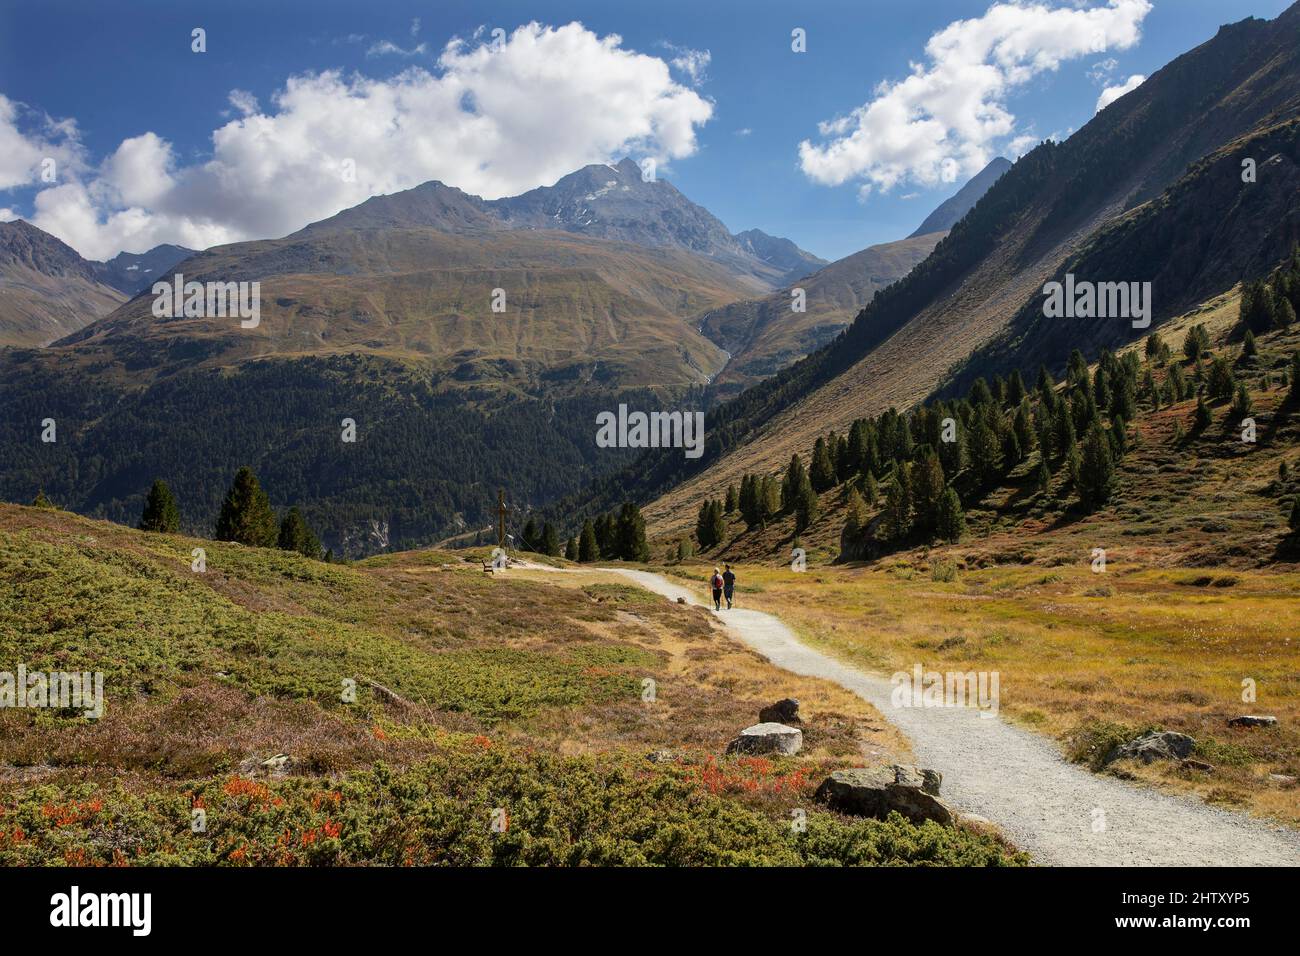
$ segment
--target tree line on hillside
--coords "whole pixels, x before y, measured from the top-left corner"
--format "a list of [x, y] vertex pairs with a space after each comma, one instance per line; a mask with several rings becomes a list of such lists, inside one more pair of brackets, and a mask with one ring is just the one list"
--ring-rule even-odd
[[[332, 551], [323, 553], [319, 539], [306, 522], [297, 506], [291, 506], [282, 518], [278, 518], [252, 469], [246, 466], [240, 468], [224, 498], [213, 534], [214, 540], [236, 542], [250, 546], [293, 551], [313, 559], [331, 561], [333, 557]], [[156, 478], [148, 492], [138, 526], [140, 530], [162, 533], [180, 533], [180, 512], [177, 499], [165, 481]]]
[[584, 522], [579, 533], [568, 538], [562, 550], [559, 541], [559, 534], [550, 521], [544, 521], [539, 529], [536, 520], [530, 517], [521, 534], [520, 544], [522, 549], [557, 557], [563, 555], [566, 559], [586, 563], [602, 560], [648, 561], [650, 555], [646, 534], [646, 524], [638, 506], [632, 502], [625, 502], [616, 512], [604, 513]]
[[[128, 387], [106, 376], [73, 374], [51, 360], [0, 355], [0, 444], [7, 456], [0, 473], [0, 499], [29, 501], [35, 489], [85, 515], [135, 525], [149, 481], [162, 476], [179, 495], [184, 528], [206, 532], [217, 517], [235, 462], [251, 465], [264, 485], [311, 516], [315, 531], [339, 554], [361, 550], [358, 538], [373, 519], [388, 523], [393, 548], [417, 548], [470, 525], [491, 522], [497, 486], [507, 485], [520, 500], [551, 501], [578, 490], [594, 475], [635, 457], [635, 450], [596, 448], [591, 437], [595, 415], [622, 402], [639, 408], [666, 398], [643, 388], [625, 392], [597, 384], [548, 387], [548, 398], [520, 397], [515, 390], [461, 383], [452, 388], [412, 366], [359, 355], [250, 361], [228, 370], [190, 369], [152, 381], [147, 371], [159, 361], [156, 352], [142, 349], [128, 364], [143, 369]], [[48, 417], [58, 420], [58, 443], [32, 442], [29, 424]], [[346, 417], [356, 421], [356, 442], [340, 440], [340, 421]]]
[[[1061, 387], [1041, 365], [1034, 388], [1028, 388], [1019, 373], [976, 379], [965, 398], [924, 403], [907, 416], [891, 408], [876, 417], [855, 420], [846, 434], [829, 433], [816, 439], [807, 468], [796, 452], [781, 475], [748, 474], [720, 500], [704, 500], [697, 515], [695, 538], [702, 550], [722, 544], [727, 530], [726, 516], [738, 510], [748, 532], [784, 515], [793, 515], [796, 536], [817, 520], [821, 495], [841, 485], [848, 508], [840, 546], [845, 557], [871, 553], [881, 544], [899, 546], [914, 541], [957, 541], [965, 530], [965, 510], [1004, 480], [1011, 470], [1026, 464], [1034, 493], [1046, 495], [1055, 483], [1060, 492], [1070, 491], [1081, 509], [1090, 511], [1107, 504], [1113, 493], [1117, 465], [1141, 434], [1129, 429], [1141, 403], [1153, 411], [1196, 397], [1191, 427], [1199, 434], [1214, 422], [1211, 404], [1228, 403], [1224, 427], [1234, 427], [1253, 412], [1253, 403], [1226, 350], [1213, 350], [1206, 325], [1196, 324], [1185, 333], [1179, 360], [1157, 332], [1148, 335], [1143, 355], [1132, 349], [1121, 358], [1103, 349], [1094, 372], [1080, 350], [1072, 351]], [[1300, 248], [1271, 277], [1247, 288], [1242, 298], [1240, 326], [1244, 334], [1238, 365], [1257, 354], [1253, 329], [1286, 330], [1294, 321], [1292, 298], [1300, 293]], [[1291, 389], [1288, 404], [1300, 406], [1300, 354], [1293, 353], [1281, 383]], [[1292, 503], [1292, 531], [1300, 531], [1300, 501]], [[869, 522], [870, 510], [878, 508], [879, 517]]]

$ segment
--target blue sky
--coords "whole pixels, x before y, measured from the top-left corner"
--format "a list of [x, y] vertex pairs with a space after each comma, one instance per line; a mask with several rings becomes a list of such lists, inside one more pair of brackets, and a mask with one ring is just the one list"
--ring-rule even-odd
[[[991, 1], [871, 2], [501, 2], [243, 2], [47, 2], [5, 3], [0, 9], [0, 102], [0, 149], [10, 136], [9, 168], [0, 156], [0, 212], [32, 218], [93, 258], [165, 240], [192, 244], [282, 234], [375, 192], [437, 177], [473, 192], [520, 191], [613, 147], [625, 130], [632, 155], [659, 154], [664, 176], [736, 230], [758, 227], [830, 259], [905, 235], [971, 174], [981, 157], [1020, 151], [1028, 141], [1067, 134], [1092, 118], [1102, 89], [1153, 73], [1174, 56], [1212, 37], [1220, 24], [1252, 16], [1274, 17], [1287, 0], [1150, 0], [1150, 10], [1128, 18], [1110, 16], [1105, 50], [1079, 54], [1061, 35], [1049, 35], [1004, 68], [977, 110], [955, 100], [967, 75], [988, 78], [987, 64], [938, 62], [927, 55], [927, 40], [958, 20], [977, 21], [996, 34]], [[878, 84], [904, 81], [914, 62], [927, 77], [907, 99], [908, 108], [939, 113], [957, 128], [927, 143], [929, 125], [917, 126], [915, 141], [885, 149], [879, 120], [863, 129], [856, 158], [837, 154], [833, 145], [855, 129], [854, 111], [884, 96]], [[582, 99], [530, 102], [528, 43], [551, 62], [572, 60], [571, 87]], [[453, 36], [466, 41], [456, 71], [465, 128], [441, 129], [449, 87], [438, 59]], [[546, 53], [547, 36], [515, 38], [515, 29], [533, 20], [547, 28], [580, 22], [585, 32], [566, 35], [565, 57]], [[336, 83], [312, 89], [297, 105], [276, 104], [290, 77], [340, 70]], [[516, 75], [503, 77], [496, 61], [472, 58], [497, 26], [506, 31]], [[47, 154], [60, 159], [58, 186], [37, 207], [37, 195], [51, 186], [22, 171]], [[1146, 0], [1040, 0], [1046, 11], [1096, 11]], [[363, 173], [335, 192], [339, 162], [355, 153]], [[668, 63], [668, 82], [626, 53]], [[206, 29], [207, 53], [192, 53], [190, 30]], [[806, 29], [807, 53], [791, 52], [791, 30]], [[1039, 15], [1002, 10], [1000, 16], [1047, 24]], [[214, 147], [214, 130], [235, 126], [221, 150]], [[414, 67], [431, 79], [401, 82]], [[801, 160], [800, 143], [808, 141], [813, 157]], [[328, 168], [327, 187], [312, 180]]]

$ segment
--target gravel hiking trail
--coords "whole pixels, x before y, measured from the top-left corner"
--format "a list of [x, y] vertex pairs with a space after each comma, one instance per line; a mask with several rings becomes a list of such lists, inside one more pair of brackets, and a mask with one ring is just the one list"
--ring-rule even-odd
[[[1117, 866], [1300, 865], [1300, 832], [1209, 806], [1194, 798], [1166, 794], [1093, 773], [1065, 761], [1050, 740], [1013, 727], [997, 717], [981, 717], [975, 708], [892, 707], [893, 685], [886, 676], [866, 672], [806, 646], [775, 615], [747, 609], [715, 612], [708, 608], [734, 636], [784, 670], [834, 681], [873, 705], [908, 736], [919, 765], [942, 773], [942, 797], [957, 809], [992, 820], [1038, 864]], [[601, 569], [615, 572], [666, 598], [706, 606], [694, 590], [650, 572], [626, 569]]]

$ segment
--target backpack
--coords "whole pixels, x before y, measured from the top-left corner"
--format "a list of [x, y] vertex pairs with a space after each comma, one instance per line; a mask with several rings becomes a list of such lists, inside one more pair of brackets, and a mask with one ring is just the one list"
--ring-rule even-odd
[[724, 585], [723, 578], [719, 575], [714, 575], [711, 580], [712, 587], [715, 589], [722, 589]]

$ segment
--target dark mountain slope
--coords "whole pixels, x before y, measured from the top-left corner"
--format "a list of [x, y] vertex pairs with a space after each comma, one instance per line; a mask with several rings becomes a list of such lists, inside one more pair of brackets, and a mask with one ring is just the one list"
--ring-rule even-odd
[[[1093, 358], [1104, 348], [1114, 349], [1158, 329], [1161, 322], [1234, 285], [1270, 272], [1300, 238], [1300, 119], [1294, 119], [1231, 143], [1195, 165], [1165, 193], [1109, 223], [1092, 237], [1079, 254], [1061, 267], [1054, 278], [1061, 282], [1068, 272], [1079, 282], [1151, 282], [1154, 315], [1151, 329], [1136, 329], [1126, 320], [1046, 318], [1043, 312], [1041, 295], [1029, 299], [1003, 334], [975, 353], [941, 391], [945, 394], [961, 392], [979, 375], [1007, 374], [1012, 368], [1031, 376], [1042, 364], [1059, 373], [1074, 348]], [[1256, 183], [1242, 183], [1242, 162], [1249, 157], [1258, 163]]]
[[705, 457], [695, 464], [651, 454], [622, 475], [612, 476], [597, 494], [597, 508], [621, 486], [632, 486], [644, 501], [673, 488], [646, 512], [652, 520], [686, 523], [687, 505], [748, 471], [773, 470], [794, 450], [806, 453], [816, 434], [847, 426], [854, 417], [893, 405], [903, 408], [923, 398], [957, 365], [996, 335], [1108, 221], [1163, 191], [1192, 163], [1211, 151], [1300, 113], [1300, 7], [1294, 6], [1274, 21], [1247, 20], [1221, 30], [1213, 39], [1168, 64], [1135, 91], [1101, 113], [1063, 144], [1044, 143], [1003, 175], [931, 255], [905, 279], [882, 291], [832, 344], [710, 413]]

